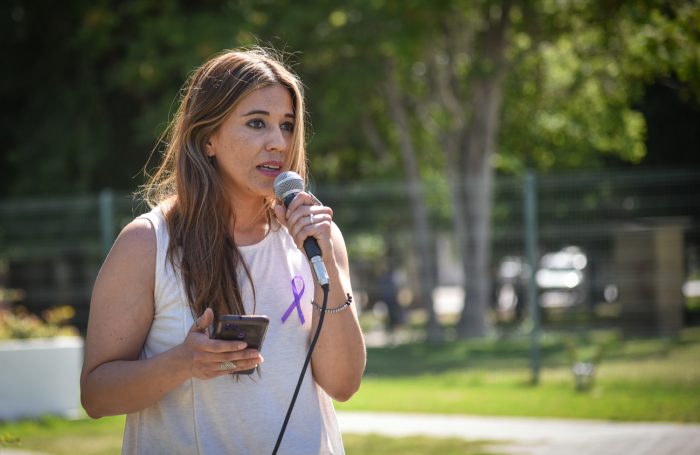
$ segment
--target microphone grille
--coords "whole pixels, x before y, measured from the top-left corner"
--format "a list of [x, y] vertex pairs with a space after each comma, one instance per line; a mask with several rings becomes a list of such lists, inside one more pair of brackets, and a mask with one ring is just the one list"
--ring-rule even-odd
[[280, 174], [275, 178], [274, 185], [274, 191], [277, 198], [283, 201], [290, 195], [298, 193], [304, 190], [304, 181], [298, 174], [292, 171], [288, 171]]

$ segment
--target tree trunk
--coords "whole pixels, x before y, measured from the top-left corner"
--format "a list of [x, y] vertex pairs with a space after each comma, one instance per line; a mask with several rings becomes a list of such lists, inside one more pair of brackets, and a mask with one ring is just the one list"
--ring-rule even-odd
[[442, 331], [434, 309], [432, 294], [435, 287], [436, 279], [435, 275], [436, 271], [434, 254], [435, 246], [429, 220], [428, 212], [425, 201], [422, 181], [420, 177], [414, 144], [412, 140], [411, 131], [398, 88], [399, 84], [395, 64], [390, 58], [387, 63], [387, 77], [386, 89], [389, 111], [394, 124], [398, 131], [400, 152], [405, 171], [409, 198], [413, 222], [412, 226], [417, 249], [419, 280], [419, 292], [420, 300], [428, 312], [428, 339], [433, 340], [442, 340]]
[[503, 93], [503, 82], [505, 70], [504, 52], [506, 44], [505, 37], [508, 25], [509, 2], [505, 1], [498, 17], [491, 16], [491, 22], [481, 39], [482, 54], [485, 60], [483, 68], [479, 69], [471, 82], [469, 104], [472, 114], [463, 138], [463, 173], [464, 183], [462, 196], [466, 214], [466, 245], [462, 254], [465, 276], [465, 297], [463, 310], [457, 329], [459, 337], [484, 337], [488, 330], [488, 310], [490, 305], [492, 277], [490, 271], [491, 239], [491, 221], [494, 171], [491, 162], [492, 156], [496, 153]]
[[[493, 189], [493, 169], [490, 162], [491, 154], [474, 154], [471, 165], [464, 175], [465, 182], [462, 195], [466, 209], [466, 243], [463, 258], [465, 277], [465, 298], [463, 311], [458, 326], [458, 336], [463, 337], [482, 337], [486, 335], [488, 330], [487, 316], [490, 304], [491, 276], [490, 271], [491, 213]], [[470, 134], [471, 146], [484, 145], [482, 141], [487, 140], [486, 134]]]

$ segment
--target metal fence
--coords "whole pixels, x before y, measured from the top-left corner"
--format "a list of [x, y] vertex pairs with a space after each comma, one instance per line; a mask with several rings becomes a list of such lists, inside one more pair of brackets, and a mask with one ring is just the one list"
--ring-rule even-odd
[[[534, 176], [534, 185], [527, 187], [524, 177], [497, 177], [493, 204], [492, 255], [493, 284], [492, 317], [494, 324], [514, 324], [528, 317], [527, 283], [531, 276], [537, 283], [536, 298], [548, 324], [577, 319], [586, 324], [611, 324], [642, 333], [672, 333], [692, 321], [697, 299], [695, 290], [700, 278], [700, 170], [628, 171], [616, 172], [582, 172]], [[33, 310], [69, 303], [77, 308], [76, 324], [84, 328], [91, 289], [103, 258], [119, 230], [147, 207], [129, 195], [106, 191], [98, 195], [63, 198], [21, 199], [0, 201], [0, 260], [6, 265], [0, 273], [0, 286], [22, 290], [23, 304]], [[422, 305], [410, 297], [419, 259], [412, 248], [409, 207], [404, 184], [388, 182], [366, 183], [353, 185], [312, 187], [314, 192], [334, 210], [336, 221], [344, 231], [352, 263], [353, 283], [367, 308], [380, 302], [407, 312]], [[448, 190], [444, 180], [425, 181], [425, 185], [438, 258], [437, 264], [438, 288], [434, 294], [438, 311], [447, 315], [459, 311], [463, 277], [454, 245]], [[528, 188], [537, 204], [531, 219], [537, 220], [534, 272], [528, 265], [526, 250], [526, 200]]]

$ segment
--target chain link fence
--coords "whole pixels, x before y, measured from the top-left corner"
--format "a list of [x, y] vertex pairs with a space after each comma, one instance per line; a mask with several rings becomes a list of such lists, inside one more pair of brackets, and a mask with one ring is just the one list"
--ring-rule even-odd
[[[535, 262], [532, 268], [526, 255], [526, 186], [524, 177], [496, 177], [492, 219], [492, 291], [490, 324], [498, 329], [524, 325], [533, 307], [527, 292], [531, 277], [536, 284], [535, 300], [542, 313], [544, 328], [614, 326], [633, 334], [673, 334], [685, 325], [697, 323], [700, 299], [700, 170], [641, 171], [636, 169], [616, 172], [577, 172], [535, 176], [530, 192], [536, 202]], [[5, 289], [0, 299], [15, 300], [32, 311], [68, 304], [76, 308], [75, 324], [84, 331], [92, 286], [101, 263], [119, 230], [148, 207], [130, 195], [105, 191], [98, 195], [0, 201], [0, 287]], [[406, 323], [412, 311], [420, 311], [426, 303], [415, 300], [418, 264], [411, 237], [411, 217], [405, 184], [388, 182], [362, 183], [339, 186], [311, 186], [315, 194], [334, 209], [335, 219], [344, 232], [352, 263], [353, 283], [361, 305], [390, 328]], [[437, 178], [424, 182], [437, 254], [438, 287], [433, 293], [436, 309], [446, 323], [461, 311], [464, 281], [453, 234], [447, 182]]]

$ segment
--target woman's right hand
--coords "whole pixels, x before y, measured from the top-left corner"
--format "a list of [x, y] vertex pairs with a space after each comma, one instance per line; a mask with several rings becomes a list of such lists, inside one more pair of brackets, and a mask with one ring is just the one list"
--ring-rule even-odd
[[183, 344], [191, 359], [191, 376], [200, 379], [209, 379], [254, 368], [264, 361], [258, 350], [252, 349], [246, 349], [246, 343], [241, 341], [218, 340], [209, 338], [209, 326], [213, 323], [214, 315], [212, 308], [207, 308], [203, 314], [193, 324]]

